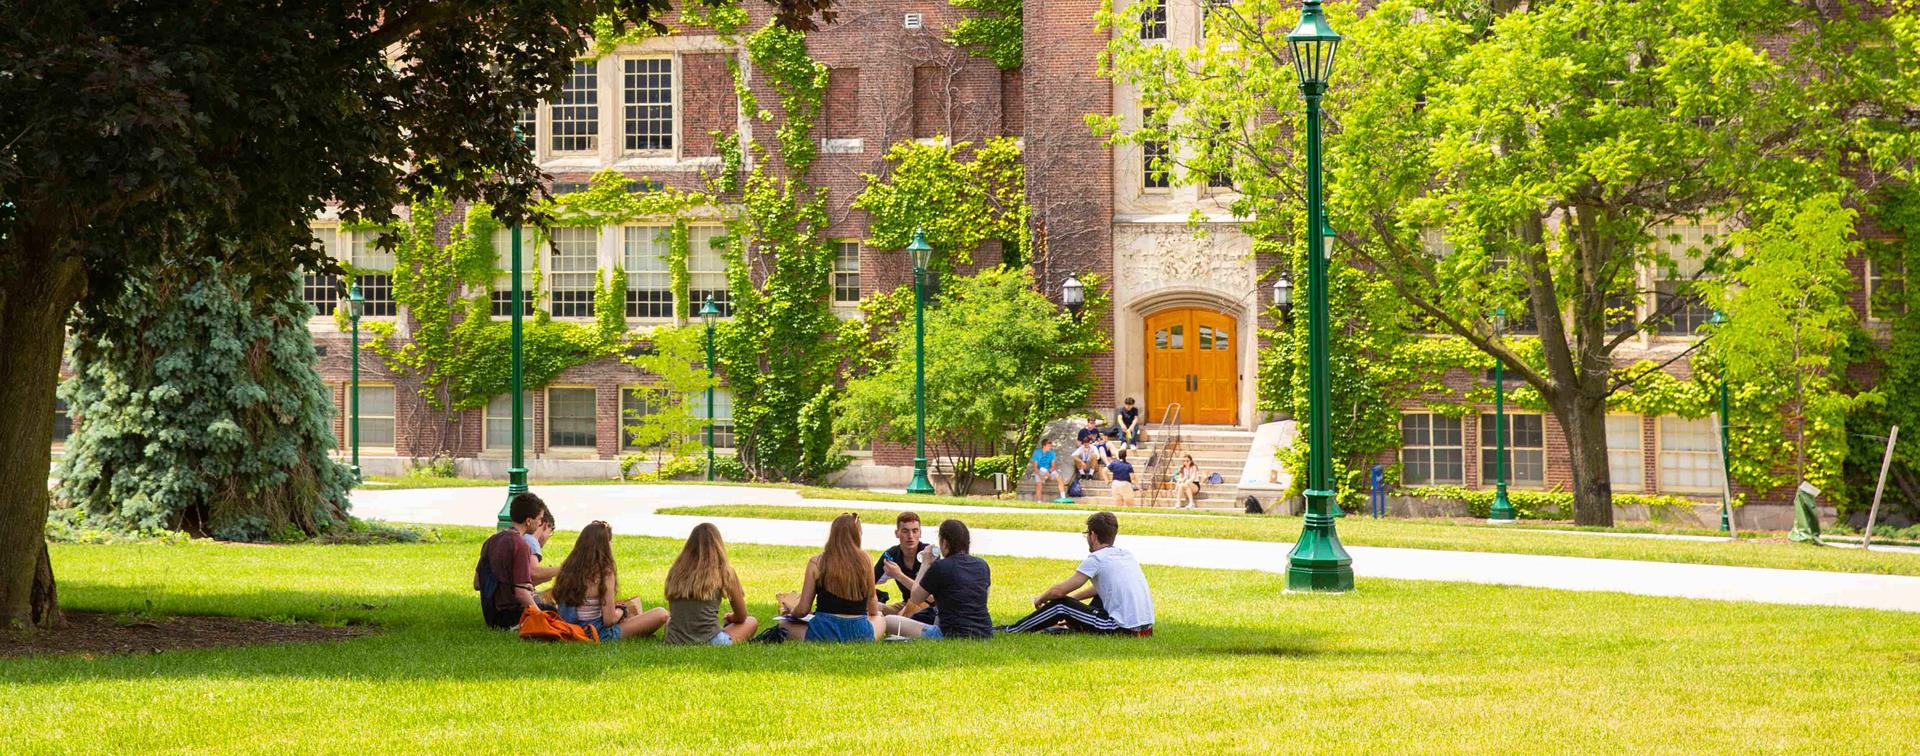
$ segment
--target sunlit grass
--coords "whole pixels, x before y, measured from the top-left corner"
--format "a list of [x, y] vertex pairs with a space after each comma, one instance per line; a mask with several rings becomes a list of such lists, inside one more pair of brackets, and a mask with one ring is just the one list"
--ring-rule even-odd
[[[108, 612], [151, 605], [156, 612], [378, 623], [379, 635], [333, 644], [181, 652], [147, 656], [0, 660], [0, 753], [193, 751], [404, 752], [672, 751], [1263, 752], [1790, 750], [1832, 752], [1899, 750], [1902, 722], [1920, 721], [1919, 615], [1365, 579], [1349, 596], [1287, 595], [1277, 574], [1149, 567], [1160, 621], [1153, 639], [1004, 637], [985, 642], [670, 649], [650, 640], [601, 646], [538, 646], [480, 628], [469, 577], [483, 529], [443, 528], [440, 543], [372, 546], [56, 546], [53, 555], [67, 607]], [[762, 620], [772, 612], [771, 594], [795, 587], [807, 550], [737, 545], [732, 555]], [[992, 558], [996, 620], [1015, 620], [1035, 593], [1070, 570], [1073, 562]], [[654, 603], [677, 541], [621, 537], [617, 545], [626, 588]], [[1836, 712], [1858, 710], [1866, 701], [1883, 728], [1834, 727]], [[556, 559], [570, 547], [570, 533], [549, 546]]]

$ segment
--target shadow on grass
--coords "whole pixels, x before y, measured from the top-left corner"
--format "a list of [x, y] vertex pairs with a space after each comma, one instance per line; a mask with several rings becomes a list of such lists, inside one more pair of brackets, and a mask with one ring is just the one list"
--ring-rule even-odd
[[[450, 593], [405, 597], [370, 612], [336, 594], [272, 591], [242, 595], [200, 594], [172, 615], [191, 617], [196, 606], [255, 606], [275, 612], [266, 616], [372, 624], [379, 628], [370, 636], [336, 642], [190, 650], [147, 655], [99, 657], [35, 657], [0, 661], [0, 674], [14, 684], [58, 684], [120, 680], [348, 679], [378, 681], [435, 681], [581, 684], [628, 672], [783, 673], [865, 682], [897, 675], [905, 668], [1059, 667], [1064, 675], [1101, 661], [1202, 659], [1228, 657], [1295, 659], [1332, 655], [1379, 656], [1376, 650], [1330, 651], [1323, 633], [1280, 627], [1258, 629], [1168, 623], [1151, 638], [1028, 635], [999, 636], [989, 641], [923, 641], [906, 643], [749, 645], [739, 648], [664, 646], [656, 637], [603, 644], [538, 645], [481, 626], [475, 600], [455, 601]], [[271, 607], [351, 607], [303, 618]], [[770, 603], [750, 607], [764, 621], [774, 610]], [[111, 604], [91, 603], [86, 608], [111, 610]]]

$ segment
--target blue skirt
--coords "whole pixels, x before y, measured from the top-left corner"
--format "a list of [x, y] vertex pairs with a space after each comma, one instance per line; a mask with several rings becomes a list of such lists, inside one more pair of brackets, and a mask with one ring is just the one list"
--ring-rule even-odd
[[816, 612], [809, 621], [805, 640], [809, 642], [870, 642], [874, 640], [874, 628], [868, 616], [846, 617]]

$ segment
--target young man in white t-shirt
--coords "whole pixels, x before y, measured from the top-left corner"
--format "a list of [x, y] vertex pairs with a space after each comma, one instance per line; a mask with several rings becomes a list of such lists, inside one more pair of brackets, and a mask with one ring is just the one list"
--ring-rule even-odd
[[1147, 582], [1137, 561], [1128, 551], [1113, 546], [1118, 530], [1117, 518], [1111, 513], [1100, 512], [1088, 517], [1085, 534], [1090, 553], [1071, 576], [1033, 599], [1036, 611], [1006, 628], [1006, 632], [1037, 632], [1061, 626], [1071, 631], [1151, 636], [1154, 622], [1154, 608]]

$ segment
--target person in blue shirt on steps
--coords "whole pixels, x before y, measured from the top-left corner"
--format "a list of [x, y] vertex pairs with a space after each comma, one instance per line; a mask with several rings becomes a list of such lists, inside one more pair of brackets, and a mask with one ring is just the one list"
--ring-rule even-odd
[[1056, 453], [1053, 448], [1053, 440], [1043, 439], [1031, 458], [1034, 468], [1035, 492], [1035, 503], [1044, 503], [1044, 489], [1047, 482], [1051, 480], [1055, 484], [1059, 499], [1066, 499], [1065, 477], [1056, 473]]

